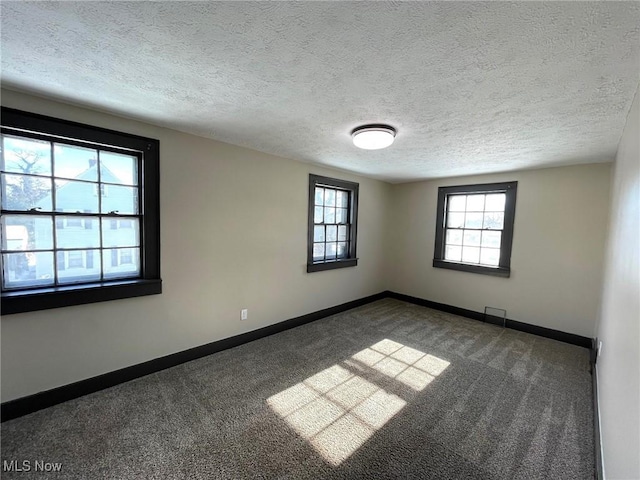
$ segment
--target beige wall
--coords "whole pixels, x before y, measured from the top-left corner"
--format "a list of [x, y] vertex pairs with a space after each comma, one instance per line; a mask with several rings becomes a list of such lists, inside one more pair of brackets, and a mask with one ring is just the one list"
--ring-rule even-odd
[[[488, 306], [506, 309], [508, 318], [519, 321], [590, 337], [594, 336], [601, 288], [603, 256], [607, 224], [610, 163], [515, 172], [506, 174], [454, 178], [399, 185], [394, 186], [389, 262], [390, 282], [389, 288], [394, 291], [481, 312]], [[438, 187], [443, 186], [509, 181], [518, 181], [513, 245], [510, 278], [495, 277], [432, 267]]]
[[[163, 294], [153, 296], [7, 316], [1, 318], [2, 376], [2, 402], [28, 395], [217, 340], [383, 291], [386, 287], [383, 269], [385, 228], [391, 186], [385, 183], [313, 166], [202, 138], [9, 91], [2, 91], [2, 105], [155, 138], [161, 141], [161, 225]], [[306, 264], [308, 173], [315, 173], [360, 182], [360, 201], [358, 246], [359, 266], [352, 268], [306, 274]], [[249, 320], [240, 322], [240, 308], [249, 308]]]
[[[609, 164], [602, 164], [423, 182], [395, 186], [113, 116], [4, 90], [2, 105], [156, 138], [161, 141], [162, 295], [1, 317], [2, 401], [21, 397], [279, 322], [286, 319], [390, 289], [402, 293], [479, 311], [488, 305], [507, 309], [509, 318], [586, 336], [594, 336], [601, 285], [608, 206]], [[511, 278], [507, 279], [432, 268], [437, 187], [442, 185], [519, 180]], [[360, 206], [357, 267], [306, 274], [307, 176], [311, 172], [360, 182]], [[240, 308], [249, 308], [249, 320], [239, 321]]]
[[597, 364], [603, 452], [606, 478], [610, 480], [640, 479], [640, 239], [640, 93], [637, 91], [619, 147], [613, 174], [611, 211], [602, 307], [597, 336], [602, 342], [602, 352]]

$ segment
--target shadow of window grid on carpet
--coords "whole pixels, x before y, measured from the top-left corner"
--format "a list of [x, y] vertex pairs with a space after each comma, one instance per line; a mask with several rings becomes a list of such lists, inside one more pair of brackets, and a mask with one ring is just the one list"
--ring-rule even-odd
[[[302, 437], [331, 465], [338, 466], [362, 446], [375, 432], [381, 428], [406, 406], [406, 401], [356, 374], [340, 365], [336, 364], [268, 398], [266, 404]], [[417, 391], [423, 390], [450, 365], [447, 361], [388, 339], [385, 339], [361, 351], [344, 361], [345, 366], [356, 366], [358, 362]]]

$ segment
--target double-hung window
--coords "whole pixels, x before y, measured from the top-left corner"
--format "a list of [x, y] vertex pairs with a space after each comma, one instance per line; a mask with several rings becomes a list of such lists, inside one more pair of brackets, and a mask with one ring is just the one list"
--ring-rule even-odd
[[356, 248], [357, 228], [358, 194], [359, 184], [342, 180], [310, 174], [309, 179], [308, 242], [308, 251], [307, 272], [357, 266]]
[[15, 110], [2, 108], [0, 173], [1, 177], [1, 262], [2, 312], [7, 314], [152, 294], [161, 292], [159, 248], [159, 141]]
[[433, 265], [437, 267], [498, 276], [509, 277], [516, 200], [517, 182], [500, 183], [446, 187], [440, 187], [438, 194], [436, 234]]

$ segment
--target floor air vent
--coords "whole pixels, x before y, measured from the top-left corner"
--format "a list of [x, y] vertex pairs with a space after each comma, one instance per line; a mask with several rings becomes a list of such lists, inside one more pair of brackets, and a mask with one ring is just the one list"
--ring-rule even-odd
[[484, 313], [484, 321], [489, 323], [502, 326], [503, 328], [506, 327], [506, 310], [492, 307], [485, 306]]

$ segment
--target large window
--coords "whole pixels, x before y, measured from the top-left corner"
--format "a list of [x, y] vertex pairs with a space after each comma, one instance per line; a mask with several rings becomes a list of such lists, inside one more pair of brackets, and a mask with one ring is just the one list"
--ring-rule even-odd
[[308, 252], [307, 271], [311, 272], [353, 266], [357, 266], [356, 247], [358, 197], [359, 184], [311, 174], [309, 178], [309, 197]]
[[447, 187], [439, 187], [436, 234], [433, 266], [470, 272], [507, 277], [510, 276], [510, 263], [516, 200], [517, 182]]
[[2, 108], [0, 173], [1, 177], [1, 261], [2, 314], [13, 313], [159, 293], [161, 289], [159, 257], [159, 141], [9, 109]]

